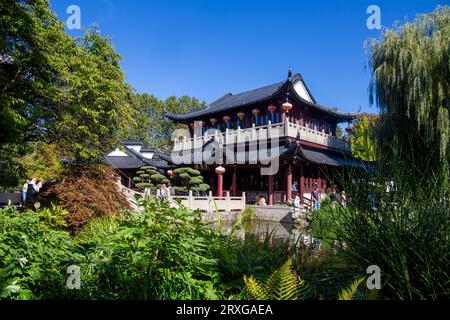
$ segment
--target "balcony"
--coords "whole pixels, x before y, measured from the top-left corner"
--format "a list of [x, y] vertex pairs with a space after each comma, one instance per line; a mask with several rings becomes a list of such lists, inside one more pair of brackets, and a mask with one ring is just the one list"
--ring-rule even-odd
[[237, 130], [227, 129], [224, 133], [217, 130], [210, 130], [201, 136], [194, 136], [194, 138], [183, 137], [174, 141], [174, 152], [200, 148], [214, 137], [214, 140], [224, 145], [229, 145], [237, 143], [253, 142], [270, 139], [279, 138], [296, 138], [299, 131], [302, 142], [306, 142], [326, 147], [341, 152], [351, 152], [350, 142], [344, 140], [328, 134], [290, 122], [271, 124], [269, 120], [269, 124], [261, 126], [257, 126], [253, 125], [253, 127], [244, 129], [235, 129]]

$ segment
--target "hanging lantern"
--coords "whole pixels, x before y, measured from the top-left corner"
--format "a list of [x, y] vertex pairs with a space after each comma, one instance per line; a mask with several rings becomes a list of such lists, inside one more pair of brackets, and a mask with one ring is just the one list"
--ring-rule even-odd
[[224, 167], [220, 166], [215, 169], [216, 174], [221, 175], [223, 175], [225, 172], [226, 171]]
[[272, 105], [269, 105], [267, 109], [268, 109], [269, 113], [270, 111], [271, 113], [276, 111], [277, 107], [275, 105], [271, 104]]
[[173, 177], [175, 174], [172, 170], [168, 170], [167, 173], [167, 174], [169, 177]]
[[289, 112], [293, 107], [293, 105], [287, 101], [284, 103], [283, 103], [282, 108], [286, 113], [290, 113]]
[[211, 117], [210, 122], [214, 127], [216, 125], [217, 121], [217, 119], [216, 118], [212, 118]]
[[239, 112], [237, 115], [240, 120], [242, 121], [245, 117], [245, 113], [243, 112]]
[[193, 123], [190, 123], [190, 126], [193, 130], [195, 126], [195, 122], [191, 122]]
[[223, 121], [226, 123], [228, 123], [230, 120], [231, 119], [230, 116], [225, 115], [223, 118]]
[[257, 108], [256, 108], [252, 110], [252, 114], [255, 116], [259, 115], [260, 114], [260, 110]]

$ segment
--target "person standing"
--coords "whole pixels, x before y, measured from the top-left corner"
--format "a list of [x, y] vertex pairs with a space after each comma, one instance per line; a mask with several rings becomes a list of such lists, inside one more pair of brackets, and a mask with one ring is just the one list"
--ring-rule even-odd
[[31, 207], [34, 205], [35, 201], [35, 197], [37, 192], [36, 189], [36, 178], [32, 178], [31, 182], [30, 180], [27, 186], [26, 199], [26, 207]]
[[160, 190], [160, 198], [163, 199], [167, 197], [167, 189], [165, 184], [162, 184]]
[[330, 197], [333, 205], [334, 205], [341, 202], [340, 199], [340, 197], [335, 186], [334, 188], [333, 186], [331, 195]]
[[316, 185], [315, 183], [313, 192], [311, 194], [312, 202], [313, 206], [313, 210], [317, 210], [320, 209], [320, 193], [318, 189], [317, 184]]
[[340, 202], [343, 207], [346, 207], [347, 202], [346, 198], [346, 194], [345, 191], [342, 191], [341, 193]]
[[28, 184], [31, 182], [29, 181], [31, 180], [27, 179], [23, 186], [22, 191], [22, 207], [24, 208], [26, 204], [27, 194], [28, 188]]

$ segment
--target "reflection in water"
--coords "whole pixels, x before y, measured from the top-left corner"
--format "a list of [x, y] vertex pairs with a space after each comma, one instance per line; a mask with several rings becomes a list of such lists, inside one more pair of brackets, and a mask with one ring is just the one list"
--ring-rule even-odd
[[[305, 245], [313, 244], [316, 246], [320, 246], [320, 241], [314, 238], [308, 233], [306, 229], [302, 229], [295, 226], [294, 224], [259, 220], [252, 220], [244, 226], [235, 226], [235, 221], [221, 221], [222, 234], [231, 234], [231, 231], [236, 236], [244, 240], [248, 235], [256, 235], [260, 240], [264, 240], [268, 236], [270, 241], [275, 240], [288, 240], [294, 243], [301, 243], [302, 240]], [[216, 221], [211, 225], [214, 230], [218, 231], [218, 225]]]

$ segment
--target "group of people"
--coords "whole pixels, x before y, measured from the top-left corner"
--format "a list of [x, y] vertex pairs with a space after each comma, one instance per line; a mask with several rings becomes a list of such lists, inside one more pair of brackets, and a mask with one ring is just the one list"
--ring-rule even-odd
[[174, 190], [173, 188], [169, 183], [168, 187], [166, 184], [162, 184], [160, 188], [157, 191], [157, 197], [164, 199], [170, 200], [171, 196], [175, 195], [174, 194]]
[[34, 178], [30, 179], [32, 180], [27, 179], [23, 186], [22, 191], [22, 206], [23, 208], [33, 206], [36, 201], [43, 184], [43, 180]]
[[331, 201], [333, 205], [340, 204], [345, 207], [347, 203], [346, 195], [345, 191], [338, 192], [337, 188], [334, 186], [330, 188], [327, 189], [325, 193], [323, 190], [318, 188], [317, 184], [315, 184], [314, 187], [313, 191], [311, 193], [311, 197], [312, 209], [315, 210], [320, 209], [321, 202], [323, 198], [328, 197]]

